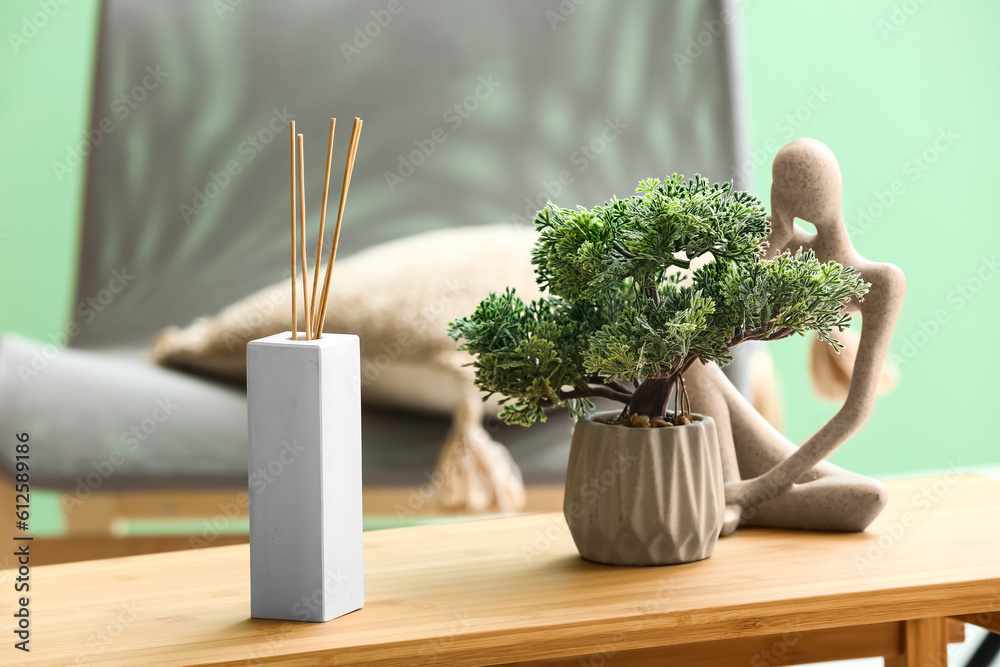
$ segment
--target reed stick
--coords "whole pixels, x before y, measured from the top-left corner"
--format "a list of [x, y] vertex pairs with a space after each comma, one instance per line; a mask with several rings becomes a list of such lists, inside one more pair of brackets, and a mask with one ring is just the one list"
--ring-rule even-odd
[[293, 119], [290, 123], [291, 140], [290, 144], [291, 166], [291, 265], [291, 295], [292, 299], [291, 322], [292, 340], [297, 340], [297, 300], [296, 289], [297, 267], [296, 240], [296, 135], [295, 122]]
[[355, 117], [349, 148], [335, 229], [326, 270], [322, 295], [320, 301], [320, 311], [318, 321], [319, 331], [324, 328], [329, 295], [329, 289], [332, 271], [335, 260], [346, 202], [362, 126], [362, 119]]
[[305, 180], [304, 165], [304, 155], [303, 134], [297, 134], [298, 148], [299, 180], [299, 203], [300, 225], [300, 236], [302, 273], [303, 300], [304, 312], [306, 320], [306, 332], [307, 340], [312, 340], [312, 332], [311, 313], [309, 309], [308, 275], [306, 245], [306, 218], [304, 184]]
[[322, 334], [322, 329], [315, 321], [317, 290], [319, 282], [319, 272], [322, 255], [325, 230], [325, 221], [327, 213], [329, 188], [336, 118], [331, 118], [326, 165], [321, 215], [313, 280], [310, 309], [314, 316], [313, 331], [316, 338], [320, 338]]

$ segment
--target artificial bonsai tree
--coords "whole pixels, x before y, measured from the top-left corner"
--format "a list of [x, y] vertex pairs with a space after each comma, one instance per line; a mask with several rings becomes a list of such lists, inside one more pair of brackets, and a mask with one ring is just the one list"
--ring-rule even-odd
[[[527, 304], [511, 288], [482, 300], [472, 315], [452, 321], [448, 333], [473, 355], [476, 384], [486, 392], [502, 394], [501, 420], [524, 425], [545, 417], [544, 408], [564, 404], [576, 419], [594, 408], [591, 398], [604, 397], [625, 404], [616, 422], [636, 426], [686, 424], [692, 419], [682, 374], [696, 362], [730, 363], [732, 346], [751, 340], [775, 340], [812, 331], [831, 346], [841, 345], [829, 332], [848, 328], [851, 317], [841, 309], [852, 299], [861, 299], [869, 287], [853, 270], [835, 262], [820, 263], [810, 250], [763, 259], [770, 225], [761, 202], [750, 193], [734, 190], [731, 183], [711, 184], [699, 175], [687, 180], [676, 174], [664, 180], [648, 179], [640, 182], [635, 195], [592, 208], [564, 209], [549, 203], [534, 219], [539, 235], [532, 256], [538, 282], [547, 296]], [[696, 259], [701, 265], [689, 274], [684, 273]]]

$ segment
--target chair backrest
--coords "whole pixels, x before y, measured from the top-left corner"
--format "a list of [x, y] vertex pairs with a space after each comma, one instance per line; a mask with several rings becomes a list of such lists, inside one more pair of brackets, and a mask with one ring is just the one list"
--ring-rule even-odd
[[439, 227], [510, 222], [526, 224], [548, 198], [563, 206], [588, 205], [631, 193], [639, 179], [677, 172], [736, 181], [745, 150], [736, 14], [726, 0], [590, 2], [575, 0], [411, 3], [405, 0], [367, 2], [200, 0], [105, 0], [101, 21], [86, 194], [78, 280], [77, 334], [72, 344], [86, 348], [143, 346], [158, 329], [209, 313], [288, 273], [289, 117], [305, 135], [310, 254], [315, 253], [329, 118], [338, 117], [329, 218], [334, 218], [351, 124], [356, 115], [365, 120], [348, 203], [340, 251], [346, 255], [371, 244]]

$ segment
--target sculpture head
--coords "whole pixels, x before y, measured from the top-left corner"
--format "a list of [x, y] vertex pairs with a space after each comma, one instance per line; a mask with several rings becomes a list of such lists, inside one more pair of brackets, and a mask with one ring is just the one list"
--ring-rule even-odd
[[794, 217], [813, 223], [819, 232], [825, 227], [839, 222], [841, 213], [842, 183], [840, 168], [832, 151], [823, 143], [813, 139], [803, 138], [790, 142], [778, 152], [773, 162], [772, 175], [771, 207], [778, 221], [786, 221], [789, 225]]

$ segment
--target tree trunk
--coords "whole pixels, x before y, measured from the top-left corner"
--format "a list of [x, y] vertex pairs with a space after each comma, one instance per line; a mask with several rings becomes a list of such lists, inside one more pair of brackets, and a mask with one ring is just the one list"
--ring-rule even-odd
[[647, 415], [651, 418], [658, 417], [665, 417], [669, 398], [676, 381], [676, 376], [667, 378], [647, 378], [634, 392], [627, 406], [627, 414], [642, 414]]

